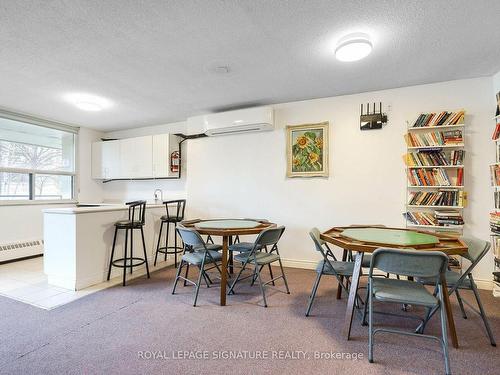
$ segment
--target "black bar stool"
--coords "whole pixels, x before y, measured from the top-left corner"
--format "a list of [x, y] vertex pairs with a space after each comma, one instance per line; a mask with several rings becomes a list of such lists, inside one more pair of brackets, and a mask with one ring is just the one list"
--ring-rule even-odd
[[[156, 266], [158, 254], [159, 253], [165, 254], [165, 262], [167, 259], [167, 254], [174, 254], [175, 257], [174, 260], [175, 267], [177, 267], [177, 254], [182, 253], [185, 247], [177, 245], [177, 223], [181, 222], [184, 218], [186, 200], [173, 200], [164, 202], [166, 209], [166, 215], [161, 217], [161, 221], [160, 228], [155, 257], [154, 264]], [[170, 223], [173, 223], [174, 227], [174, 246], [169, 246], [169, 242]], [[165, 246], [160, 247], [161, 237], [164, 223], [167, 223]], [[170, 213], [169, 206], [172, 211], [175, 211], [175, 215]]]
[[[108, 271], [107, 280], [111, 279], [110, 278], [112, 266], [123, 268], [123, 286], [126, 286], [126, 269], [130, 267], [130, 273], [132, 273], [134, 267], [144, 264], [146, 265], [147, 277], [150, 278], [145, 241], [144, 236], [143, 227], [145, 223], [145, 217], [146, 201], [132, 201], [125, 204], [129, 206], [128, 213], [128, 220], [119, 221], [115, 223], [115, 230], [112, 251]], [[113, 260], [117, 235], [119, 229], [125, 229], [125, 234], [124, 257], [119, 259]], [[140, 229], [144, 253], [144, 258], [136, 257], [133, 256], [133, 229]], [[128, 236], [129, 229], [130, 231], [130, 255], [127, 254]]]

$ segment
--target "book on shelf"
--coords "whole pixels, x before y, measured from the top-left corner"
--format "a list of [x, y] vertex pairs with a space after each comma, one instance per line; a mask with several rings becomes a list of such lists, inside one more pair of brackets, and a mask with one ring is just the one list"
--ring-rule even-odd
[[408, 201], [408, 205], [415, 206], [448, 206], [465, 207], [467, 197], [466, 196], [466, 192], [456, 189], [440, 189], [437, 191], [430, 192], [428, 191], [420, 191], [411, 193]]
[[491, 186], [500, 186], [500, 165], [496, 164], [492, 165], [490, 165], [490, 176]]
[[437, 222], [433, 214], [432, 213], [424, 212], [407, 212], [403, 214], [403, 215], [407, 221], [415, 225], [428, 225], [437, 226]]
[[440, 227], [446, 227], [459, 226], [464, 224], [463, 219], [460, 213], [456, 211], [435, 211], [434, 213], [426, 212], [407, 212], [402, 215], [407, 219], [407, 221], [415, 225], [426, 225]]
[[439, 211], [434, 211], [434, 215], [439, 226], [440, 225], [444, 226], [455, 225], [463, 225], [464, 223], [463, 218], [460, 212], [451, 210], [443, 210]]
[[495, 191], [494, 194], [494, 205], [495, 209], [500, 209], [500, 191]]
[[409, 133], [404, 135], [405, 140], [408, 147], [428, 147], [451, 146], [455, 145], [459, 146], [463, 144], [463, 135], [461, 130], [454, 130], [450, 131], [439, 132], [439, 131], [421, 134]]
[[490, 228], [492, 231], [493, 232], [497, 234], [500, 234], [500, 212], [498, 211], [493, 211], [495, 212], [490, 212]]
[[411, 127], [415, 128], [428, 127], [436, 127], [450, 125], [454, 125], [463, 124], [464, 121], [465, 111], [451, 112], [444, 111], [438, 114], [436, 113], [421, 113]]
[[496, 108], [496, 112], [495, 116], [500, 116], [500, 93], [499, 91], [496, 95], [497, 104]]
[[[498, 236], [494, 235], [493, 237], [492, 235], [492, 243], [493, 247], [492, 248], [494, 254], [497, 259], [500, 258], [500, 236]], [[498, 262], [496, 262], [497, 267], [499, 267]]]
[[446, 170], [442, 168], [422, 169], [409, 167], [406, 172], [410, 186], [462, 186], [463, 182], [463, 170], [461, 169], [457, 170], [456, 178], [451, 179]]
[[497, 122], [493, 133], [492, 136], [492, 140], [498, 140], [498, 139], [500, 135], [500, 122]]
[[463, 186], [463, 177], [464, 173], [463, 169], [458, 169], [457, 172], [456, 185], [459, 186]]
[[449, 153], [446, 153], [441, 150], [420, 150], [416, 152], [411, 152], [403, 155], [403, 160], [408, 167], [417, 166], [462, 166], [465, 154], [465, 150], [454, 150]]

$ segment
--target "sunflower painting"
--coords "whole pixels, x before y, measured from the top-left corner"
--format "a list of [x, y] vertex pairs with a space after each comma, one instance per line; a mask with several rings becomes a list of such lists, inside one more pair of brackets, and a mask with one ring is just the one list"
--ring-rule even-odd
[[292, 126], [287, 126], [287, 177], [327, 177], [329, 172], [328, 167], [328, 142], [329, 122], [323, 122], [323, 123]]

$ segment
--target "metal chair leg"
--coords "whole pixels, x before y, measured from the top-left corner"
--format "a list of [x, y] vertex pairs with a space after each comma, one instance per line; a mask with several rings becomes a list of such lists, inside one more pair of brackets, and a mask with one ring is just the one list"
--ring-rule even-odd
[[442, 343], [443, 351], [445, 362], [445, 371], [446, 375], [451, 374], [450, 369], [448, 349], [448, 341], [447, 324], [446, 313], [445, 309], [446, 309], [443, 299], [442, 287], [439, 285], [439, 298], [441, 323], [442, 335]]
[[273, 274], [271, 265], [269, 262], [268, 267], [269, 271], [272, 282], [271, 282], [274, 287], [275, 285], [275, 283]]
[[[254, 286], [256, 279], [257, 281], [257, 270], [254, 268], [253, 272], [252, 279], [250, 286], [253, 287], [253, 284]], [[262, 267], [261, 265], [260, 270], [262, 270], [263, 266]]]
[[[272, 270], [271, 263], [269, 263], [268, 266], [269, 271], [272, 282], [271, 282], [274, 287], [275, 285], [275, 283], [273, 274]], [[264, 249], [266, 253], [268, 253], [268, 249], [267, 246], [264, 246]]]
[[125, 286], [126, 284], [126, 272], [127, 266], [126, 268], [127, 262], [127, 254], [128, 236], [128, 229], [129, 228], [125, 229], [125, 234], [124, 259], [123, 276], [123, 280], [122, 285]]
[[110, 280], [111, 271], [115, 248], [117, 235], [118, 229], [119, 228], [115, 227], [115, 231], [113, 241], [111, 256], [109, 264], [108, 271], [107, 280]]
[[144, 252], [144, 257], [147, 274], [147, 277], [149, 280], [150, 276], [148, 263], [146, 246], [145, 241], [143, 229], [142, 225], [141, 228], [140, 227], [142, 241]]
[[472, 278], [471, 277], [470, 283], [471, 281], [471, 286], [476, 299], [477, 305], [478, 305], [480, 314], [484, 324], [492, 346], [496, 347], [496, 343], [490, 326], [483, 307], [476, 285]]
[[278, 258], [278, 260], [280, 267], [282, 275], [282, 277], [284, 281], [287, 293], [287, 294], [291, 294], [290, 293], [287, 280], [285, 275], [281, 260], [281, 258]]
[[227, 292], [228, 296], [229, 294], [234, 293], [234, 287], [238, 281], [243, 271], [246, 267], [247, 263], [244, 263], [242, 267], [237, 275], [236, 279], [233, 282], [230, 287], [229, 291]]
[[[423, 334], [426, 326], [431, 317], [432, 317], [437, 310], [437, 306], [432, 307], [434, 308], [427, 308], [426, 316], [420, 324], [415, 331], [415, 333], [422, 334]], [[438, 285], [436, 285], [433, 292], [433, 296], [437, 297], [439, 290], [439, 289]]]
[[207, 287], [208, 288], [210, 288], [208, 276], [206, 272], [200, 269], [199, 271], [202, 272], [203, 276], [203, 280], [204, 280]]
[[259, 269], [258, 271], [258, 266], [256, 263], [255, 266], [257, 270], [257, 274], [259, 282], [259, 284], [263, 298], [264, 302], [264, 307], [268, 308], [267, 307], [267, 304], [265, 292], [264, 288], [260, 274]]
[[[170, 222], [167, 221], [166, 230], [165, 250], [164, 261], [168, 260], [167, 259], [168, 246], [169, 240], [169, 233], [170, 231], [169, 226]], [[175, 267], [177, 267], [177, 264], [175, 264]]]
[[368, 306], [369, 327], [369, 349], [368, 358], [370, 363], [373, 363], [373, 348], [374, 344], [373, 339], [373, 305], [372, 290], [372, 286], [370, 281], [369, 280], [368, 291], [368, 301], [369, 307]]
[[193, 302], [193, 307], [196, 307], [196, 304], [198, 296], [201, 283], [201, 281], [203, 274], [205, 260], [204, 258], [201, 264], [200, 270], [197, 283], [196, 286], [194, 304]]
[[208, 284], [213, 284], [213, 282], [210, 277], [208, 273], [206, 271], [205, 273], [205, 277], [208, 282]]
[[175, 294], [175, 292], [177, 284], [184, 262], [182, 259], [178, 269], [177, 270], [174, 284], [172, 292], [172, 294]]
[[234, 264], [233, 253], [234, 252], [230, 251], [229, 252], [228, 262], [229, 274], [234, 274]]
[[[186, 267], [185, 275], [185, 279], [187, 279], [188, 277], [189, 267], [189, 265], [190, 267], [189, 262]], [[183, 287], [187, 286], [187, 282], [188, 281], [184, 280], [183, 286], [185, 286]]]
[[458, 290], [457, 288], [455, 292], [457, 299], [458, 303], [464, 319], [467, 319], [467, 316], [464, 307], [463, 302]]
[[310, 295], [307, 307], [305, 317], [309, 316], [312, 306], [320, 281], [322, 274], [323, 273], [319, 272], [318, 271], [317, 276], [313, 285], [313, 288]]
[[368, 309], [369, 290], [369, 289], [370, 288], [367, 288], [367, 292], [364, 304], [364, 310], [363, 314], [362, 325], [365, 326], [367, 325], [366, 318], [367, 313]]
[[177, 267], [177, 229], [177, 222], [174, 222], [174, 266]]
[[[234, 266], [233, 251], [229, 251], [228, 254], [228, 263], [227, 261], [228, 267], [228, 276], [233, 275], [234, 273]], [[228, 241], [228, 245], [230, 248], [233, 244], [233, 237], [231, 236], [229, 236]]]
[[161, 241], [161, 237], [163, 225], [163, 221], [161, 221], [160, 226], [159, 234], [158, 239], [156, 251], [154, 263], [154, 266], [156, 266], [157, 260], [158, 255]]
[[133, 270], [133, 235], [134, 228], [131, 228], [130, 231], [130, 274], [132, 274]]

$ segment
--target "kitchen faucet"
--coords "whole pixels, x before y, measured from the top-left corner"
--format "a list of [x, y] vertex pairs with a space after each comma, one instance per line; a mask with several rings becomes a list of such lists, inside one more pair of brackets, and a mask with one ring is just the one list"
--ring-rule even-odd
[[157, 192], [161, 193], [160, 194], [161, 200], [162, 203], [163, 201], [163, 193], [161, 189], [156, 189], [154, 192], [154, 196], [155, 202], [158, 202], [158, 196]]

